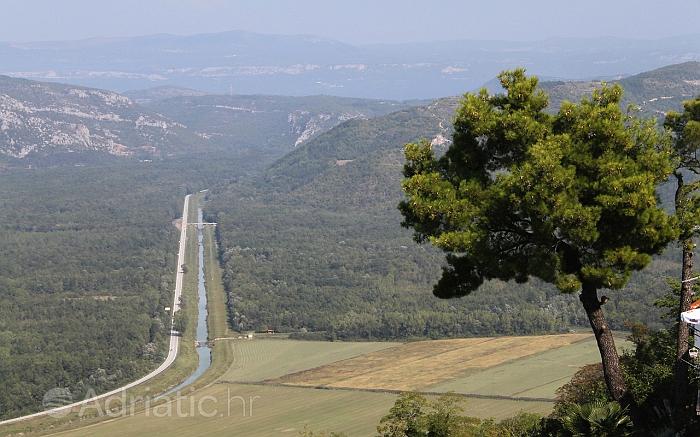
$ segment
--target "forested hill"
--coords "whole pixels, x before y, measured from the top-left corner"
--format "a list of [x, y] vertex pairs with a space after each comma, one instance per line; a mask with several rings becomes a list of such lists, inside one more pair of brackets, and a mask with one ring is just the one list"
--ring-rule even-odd
[[400, 227], [401, 218], [396, 207], [401, 197], [400, 185], [403, 143], [426, 137], [438, 147], [447, 147], [452, 115], [458, 99], [443, 99], [430, 105], [401, 111], [374, 119], [349, 121], [321, 135], [278, 161], [253, 184], [238, 183], [212, 193], [207, 213], [217, 221], [224, 275], [235, 328], [243, 330], [269, 328], [325, 338], [397, 338], [554, 332], [563, 331], [586, 320], [577, 310], [579, 302], [536, 284], [518, 288], [495, 282], [486, 285], [487, 290], [458, 301], [444, 301], [433, 297], [430, 291], [440, 272], [441, 255], [430, 247], [415, 245], [409, 231]]
[[182, 97], [203, 96], [209, 93], [188, 88], [173, 86], [159, 86], [143, 89], [125, 91], [121, 94], [131, 99], [138, 104], [147, 104], [155, 101], [177, 97]]
[[207, 139], [212, 146], [227, 149], [253, 149], [266, 152], [277, 158], [347, 120], [362, 120], [397, 111], [419, 103], [323, 96], [292, 97], [257, 95], [182, 95], [170, 98], [158, 98], [154, 96], [172, 93], [187, 93], [187, 90], [158, 89], [138, 94], [152, 100], [145, 105], [150, 109], [188, 126]]
[[[647, 72], [617, 80], [607, 82], [621, 84], [625, 91], [623, 105], [633, 104], [639, 106], [643, 114], [650, 116], [661, 116], [670, 108], [680, 108], [681, 102], [700, 94], [700, 62], [688, 62], [684, 63], [671, 65]], [[602, 81], [585, 81], [581, 82], [543, 82], [542, 86], [550, 95], [550, 103], [553, 108], [557, 108], [563, 100], [575, 101], [586, 95], [590, 94], [594, 88], [601, 86]]]
[[[424, 138], [429, 140], [437, 147], [444, 146], [450, 142], [452, 117], [458, 103], [458, 98], [444, 98], [427, 105], [411, 108], [367, 120], [355, 120], [344, 123], [326, 133], [321, 135], [279, 160], [269, 168], [265, 176], [266, 183], [276, 187], [294, 189], [306, 184], [331, 170], [345, 172], [355, 168], [372, 166], [383, 159], [379, 155], [385, 152], [401, 151], [404, 143]], [[387, 173], [383, 170], [377, 169], [378, 173]]]
[[127, 97], [112, 92], [75, 86], [39, 82], [0, 76], [0, 159], [7, 161], [61, 153], [94, 152], [125, 157], [161, 157], [192, 150], [200, 146], [203, 141], [183, 125], [138, 106]]
[[[400, 228], [401, 217], [395, 207], [401, 198], [402, 147], [405, 142], [426, 138], [441, 148], [449, 145], [451, 119], [458, 99], [444, 99], [427, 106], [408, 109], [369, 120], [350, 120], [308, 142], [272, 165], [253, 186], [238, 183], [216, 193], [208, 211], [218, 221], [226, 284], [231, 295], [235, 324], [242, 329], [272, 328], [285, 330], [320, 331], [331, 337], [394, 337], [530, 333], [559, 331], [586, 322], [575, 296], [566, 296], [536, 281], [521, 285], [491, 281], [467, 298], [447, 301], [434, 298], [430, 291], [439, 273], [442, 256], [427, 246], [415, 245], [408, 230]], [[636, 276], [626, 290], [608, 293], [612, 301], [605, 307], [615, 328], [622, 328], [627, 320], [639, 320], [653, 326], [660, 319], [653, 302], [668, 289], [664, 277], [677, 274], [673, 253]], [[626, 79], [632, 97], [655, 105], [660, 110], [679, 109], [679, 100], [691, 91], [699, 64], [689, 62]], [[556, 91], [552, 101], [575, 100], [592, 88], [585, 84], [543, 83], [543, 88]], [[564, 93], [568, 86], [574, 90], [568, 95]]]

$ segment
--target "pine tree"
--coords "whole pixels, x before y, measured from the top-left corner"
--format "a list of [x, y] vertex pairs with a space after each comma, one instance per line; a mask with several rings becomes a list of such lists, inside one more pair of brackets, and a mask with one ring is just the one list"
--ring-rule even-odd
[[403, 225], [414, 229], [417, 242], [428, 241], [446, 252], [447, 263], [433, 293], [442, 298], [462, 297], [477, 289], [484, 281], [494, 279], [522, 282], [533, 276], [554, 284], [564, 293], [578, 293], [596, 338], [602, 361], [607, 388], [613, 399], [630, 402], [613, 336], [602, 309], [605, 298], [599, 298], [598, 289], [620, 289], [626, 284], [632, 272], [641, 269], [674, 238], [673, 220], [658, 206], [655, 187], [669, 177], [673, 170], [672, 154], [666, 136], [660, 134], [653, 121], [642, 121], [623, 113], [620, 108], [622, 89], [618, 86], [604, 86], [577, 104], [565, 102], [556, 115], [547, 114], [548, 96], [537, 88], [538, 80], [519, 69], [502, 73], [499, 78], [506, 93], [491, 95], [485, 90], [464, 96], [455, 118], [453, 143], [443, 156], [437, 158], [428, 142], [406, 144], [403, 188], [407, 198], [398, 206], [404, 217]]
[[[693, 257], [695, 246], [694, 239], [698, 232], [700, 224], [700, 180], [687, 180], [689, 175], [700, 175], [700, 160], [697, 155], [700, 148], [700, 97], [684, 103], [684, 113], [671, 112], [666, 115], [665, 126], [671, 131], [673, 138], [673, 151], [676, 157], [676, 167], [674, 174], [676, 182], [675, 203], [675, 210], [679, 232], [678, 242], [682, 250], [682, 265], [678, 314], [688, 311], [694, 294], [692, 281], [693, 265]], [[689, 330], [686, 324], [678, 323], [675, 372], [675, 406], [678, 411], [685, 407], [689, 392], [688, 367], [686, 363], [688, 356]]]

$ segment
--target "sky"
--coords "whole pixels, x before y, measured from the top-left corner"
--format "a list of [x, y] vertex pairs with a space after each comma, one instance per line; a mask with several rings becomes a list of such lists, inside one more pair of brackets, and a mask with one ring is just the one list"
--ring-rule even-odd
[[611, 36], [642, 39], [653, 39], [697, 32], [697, 20], [700, 16], [700, 0], [483, 0], [149, 0], [0, 0], [0, 41], [39, 41], [81, 39], [95, 37], [134, 36], [158, 33], [191, 34], [236, 30], [280, 34], [311, 34], [354, 44], [388, 43], [464, 39], [535, 40], [556, 37], [590, 37]]

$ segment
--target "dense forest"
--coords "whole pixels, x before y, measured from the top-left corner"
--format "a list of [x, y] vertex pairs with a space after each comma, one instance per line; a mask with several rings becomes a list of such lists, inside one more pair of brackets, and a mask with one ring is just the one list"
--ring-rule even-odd
[[[431, 247], [414, 244], [410, 232], [399, 227], [400, 217], [389, 196], [383, 204], [370, 207], [327, 205], [322, 207], [310, 192], [294, 196], [256, 192], [252, 189], [216, 195], [209, 209], [220, 208], [216, 217], [222, 248], [221, 258], [224, 268], [224, 280], [228, 290], [234, 328], [242, 330], [272, 329], [297, 332], [316, 331], [328, 338], [401, 338], [561, 332], [587, 323], [576, 295], [562, 295], [552, 287], [537, 281], [521, 284], [491, 281], [467, 298], [452, 300], [440, 300], [431, 295], [432, 286], [439, 277], [441, 256]], [[653, 301], [668, 290], [664, 277], [676, 274], [675, 253], [656, 260], [650, 269], [637, 275], [625, 290], [608, 293], [611, 299], [606, 309], [615, 328], [625, 328], [626, 321], [640, 321], [654, 326], [658, 321], [659, 311], [653, 305]], [[346, 199], [358, 194], [349, 189]]]
[[52, 388], [69, 388], [74, 399], [80, 399], [88, 390], [105, 391], [132, 380], [156, 367], [165, 356], [169, 318], [163, 309], [171, 305], [179, 233], [172, 221], [181, 216], [183, 196], [216, 180], [225, 180], [232, 164], [221, 158], [218, 166], [209, 159], [136, 164], [130, 163], [0, 171], [0, 239], [3, 255], [0, 259], [0, 379], [3, 389], [0, 393], [0, 419], [40, 410], [44, 394]]

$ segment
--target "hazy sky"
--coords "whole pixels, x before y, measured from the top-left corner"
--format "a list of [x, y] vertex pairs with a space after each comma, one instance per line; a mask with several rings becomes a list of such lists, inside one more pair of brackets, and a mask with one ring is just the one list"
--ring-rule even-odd
[[102, 36], [128, 36], [158, 33], [191, 34], [239, 29], [265, 33], [294, 34], [311, 34], [328, 37], [351, 43], [395, 42], [456, 39], [492, 39], [525, 40], [560, 37], [618, 36], [636, 38], [656, 38], [697, 32], [697, 21], [700, 16], [700, 0], [489, 0], [282, 0], [0, 0], [0, 41], [24, 41], [74, 39]]

